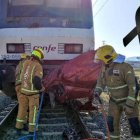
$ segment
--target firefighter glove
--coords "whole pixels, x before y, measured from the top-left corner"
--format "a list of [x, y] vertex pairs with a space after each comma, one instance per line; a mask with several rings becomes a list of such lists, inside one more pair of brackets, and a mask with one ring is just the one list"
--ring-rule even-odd
[[44, 92], [45, 91], [45, 87], [43, 85], [42, 88], [40, 91], [40, 93]]
[[134, 107], [133, 107], [126, 105], [124, 106], [124, 110], [127, 116], [128, 115], [129, 115], [133, 113], [134, 111]]

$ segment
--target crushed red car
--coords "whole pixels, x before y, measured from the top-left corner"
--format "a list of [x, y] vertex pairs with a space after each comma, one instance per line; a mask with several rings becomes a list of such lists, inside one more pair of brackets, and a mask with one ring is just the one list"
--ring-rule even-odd
[[[82, 54], [75, 58], [65, 63], [59, 67], [53, 70], [49, 75], [44, 78], [44, 85], [47, 91], [48, 90], [53, 90], [57, 99], [58, 100], [62, 103], [63, 103], [69, 100], [76, 99], [80, 101], [79, 103], [82, 107], [82, 105], [89, 107], [89, 104], [92, 98], [92, 94], [91, 92], [94, 88], [101, 69], [102, 64], [100, 63], [96, 63], [93, 61], [95, 53], [96, 52], [92, 50]], [[86, 103], [81, 103], [84, 102]]]

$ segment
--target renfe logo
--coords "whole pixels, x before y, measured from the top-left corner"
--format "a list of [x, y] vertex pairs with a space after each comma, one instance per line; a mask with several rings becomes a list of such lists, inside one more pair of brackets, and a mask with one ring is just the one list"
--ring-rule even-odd
[[52, 51], [55, 51], [56, 49], [56, 47], [54, 45], [53, 47], [51, 43], [49, 46], [35, 46], [34, 45], [33, 50], [37, 48], [41, 48], [48, 53]]

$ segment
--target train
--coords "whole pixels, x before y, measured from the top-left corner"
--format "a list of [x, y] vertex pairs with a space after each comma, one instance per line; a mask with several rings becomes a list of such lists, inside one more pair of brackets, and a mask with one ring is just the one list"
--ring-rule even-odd
[[45, 55], [43, 67], [44, 71], [44, 75], [47, 75], [54, 69], [65, 62], [70, 60], [89, 50], [94, 50], [94, 28], [93, 23], [92, 4], [92, 0], [56, 0], [14, 0], [0, 0], [0, 47], [1, 48], [0, 55], [0, 77], [2, 80], [1, 84], [1, 88], [8, 96], [12, 96], [10, 92], [14, 93], [14, 84], [15, 78], [14, 74], [15, 68], [18, 63], [20, 59], [21, 54], [25, 53], [30, 55], [33, 50], [37, 48], [42, 48]]

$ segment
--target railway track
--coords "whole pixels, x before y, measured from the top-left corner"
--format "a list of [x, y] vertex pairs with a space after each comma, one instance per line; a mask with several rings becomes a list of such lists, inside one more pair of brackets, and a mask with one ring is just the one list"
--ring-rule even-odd
[[[90, 112], [86, 111], [78, 111], [69, 103], [70, 104], [59, 105], [61, 104], [56, 104], [55, 108], [51, 108], [49, 103], [43, 105], [40, 116], [37, 135], [37, 140], [80, 140], [88, 138], [98, 138], [103, 140], [107, 139], [107, 132], [105, 126], [102, 122], [103, 122], [103, 118], [100, 112], [94, 111]], [[0, 118], [1, 118], [5, 111], [5, 118], [4, 115], [3, 115], [3, 119], [1, 119], [1, 123], [0, 134], [1, 140], [17, 140], [22, 137], [28, 135], [28, 131], [22, 131], [22, 132], [21, 136], [16, 135], [16, 130], [14, 129], [17, 110], [17, 103], [15, 100], [14, 102], [8, 105], [0, 114]], [[47, 102], [49, 101], [44, 101]], [[7, 116], [6, 114], [7, 111]]]

